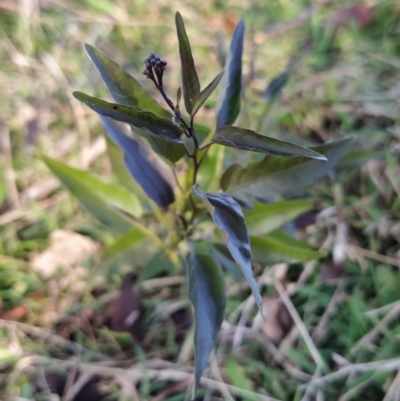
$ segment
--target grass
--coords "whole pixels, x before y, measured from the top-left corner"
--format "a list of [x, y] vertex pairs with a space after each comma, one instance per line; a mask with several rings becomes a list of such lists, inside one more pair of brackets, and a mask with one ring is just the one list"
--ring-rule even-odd
[[[53, 1], [0, 3], [0, 27], [0, 101], [2, 106], [0, 196], [0, 400], [47, 400], [57, 386], [66, 387], [59, 392], [62, 400], [96, 399], [141, 400], [188, 400], [192, 377], [191, 316], [186, 298], [182, 271], [170, 270], [136, 285], [134, 291], [119, 291], [132, 262], [143, 264], [148, 249], [138, 249], [128, 262], [116, 259], [99, 269], [100, 251], [114, 239], [53, 178], [40, 159], [41, 153], [93, 171], [109, 180], [111, 170], [97, 117], [72, 98], [73, 89], [106, 96], [105, 87], [83, 51], [83, 42], [95, 45], [140, 78], [143, 60], [153, 49], [169, 63], [168, 84], [172, 94], [179, 84], [178, 54], [173, 18], [176, 9], [184, 16], [200, 77], [208, 83], [219, 70], [216, 33], [227, 42], [238, 18], [243, 17], [247, 25], [244, 64], [247, 89], [240, 123], [253, 129], [261, 117], [263, 132], [300, 143], [318, 143], [354, 134], [356, 144], [339, 164], [334, 181], [327, 181], [310, 190], [319, 213], [305, 229], [297, 229], [297, 234], [330, 255], [325, 259], [300, 265], [278, 265], [254, 268], [271, 312], [264, 326], [248, 290], [228, 280], [229, 296], [223, 329], [198, 399], [273, 400], [398, 400], [400, 395], [400, 274], [400, 186], [399, 177], [400, 125], [400, 8], [396, 1], [360, 1], [356, 12], [351, 1], [319, 2], [311, 9], [306, 1], [177, 2], [171, 1]], [[117, 305], [131, 305], [140, 302], [141, 330], [132, 334], [110, 330]], [[259, 95], [293, 60], [297, 60], [281, 98], [264, 119], [265, 107]], [[76, 244], [82, 254], [61, 269], [58, 257], [65, 242]], [[43, 259], [35, 264], [33, 259], [45, 251], [56, 260]], [[51, 234], [60, 229], [66, 230], [58, 243]], [[82, 237], [72, 237], [74, 231], [90, 241], [87, 252]], [[206, 109], [201, 116], [207, 121], [214, 116]], [[164, 260], [154, 262], [156, 269]]]

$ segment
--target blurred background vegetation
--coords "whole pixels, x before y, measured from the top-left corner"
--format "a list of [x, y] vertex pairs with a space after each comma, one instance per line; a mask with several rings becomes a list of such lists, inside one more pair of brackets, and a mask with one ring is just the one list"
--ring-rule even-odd
[[[152, 90], [141, 74], [144, 58], [153, 50], [169, 62], [165, 84], [172, 95], [179, 88], [180, 75], [174, 13], [182, 12], [201, 82], [209, 82], [221, 70], [230, 37], [239, 18], [246, 22], [244, 64], [245, 90], [240, 124], [300, 144], [317, 144], [353, 134], [354, 146], [340, 162], [335, 175], [311, 191], [314, 207], [287, 226], [289, 231], [328, 255], [315, 262], [255, 266], [269, 314], [265, 323], [260, 320], [249, 290], [230, 280], [226, 318], [199, 400], [400, 400], [400, 3], [394, 0], [348, 1], [258, 0], [182, 2], [171, 0], [0, 0], [0, 399], [31, 400], [188, 400], [192, 377], [191, 316], [184, 287], [184, 272], [171, 269], [145, 248], [105, 264], [100, 262], [101, 251], [114, 239], [52, 176], [40, 158], [42, 153], [113, 180], [102, 128], [96, 115], [72, 97], [73, 89], [106, 97], [106, 88], [85, 53], [83, 43], [90, 43], [103, 51]], [[268, 83], [287, 70], [289, 80], [265, 119]], [[206, 126], [214, 124], [213, 96], [197, 118]], [[133, 263], [151, 272], [138, 281], [130, 273]], [[133, 315], [130, 332], [120, 332], [121, 320]]]

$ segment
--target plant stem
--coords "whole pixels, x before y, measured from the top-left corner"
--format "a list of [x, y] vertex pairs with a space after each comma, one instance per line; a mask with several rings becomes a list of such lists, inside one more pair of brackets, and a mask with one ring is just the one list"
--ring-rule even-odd
[[[187, 157], [193, 160], [193, 173], [191, 186], [188, 201], [192, 210], [192, 214], [188, 223], [188, 228], [192, 225], [196, 216], [198, 209], [193, 199], [193, 187], [197, 181], [198, 170], [206, 155], [208, 148], [213, 144], [211, 143], [206, 145], [202, 148], [200, 148], [193, 123], [193, 117], [190, 121], [190, 125], [188, 125], [181, 115], [178, 104], [175, 106], [164, 90], [162, 79], [162, 72], [155, 80], [154, 74], [150, 73], [147, 76], [151, 79], [159, 91], [170, 108], [173, 112], [175, 117], [184, 125], [186, 137], [193, 139], [194, 149], [191, 154], [183, 143], [183, 147]], [[198, 153], [201, 149], [205, 151], [198, 161]], [[186, 234], [188, 234], [188, 230], [186, 230]]]

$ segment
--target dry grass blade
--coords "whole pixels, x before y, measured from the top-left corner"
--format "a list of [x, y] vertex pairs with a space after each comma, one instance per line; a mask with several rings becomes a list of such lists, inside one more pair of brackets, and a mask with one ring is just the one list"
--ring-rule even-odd
[[337, 380], [347, 376], [351, 374], [356, 374], [368, 372], [378, 371], [382, 372], [387, 371], [392, 371], [400, 369], [400, 358], [396, 358], [394, 359], [356, 364], [351, 364], [340, 368], [335, 372], [326, 375], [312, 380], [308, 383], [301, 386], [302, 389], [308, 386], [318, 387], [322, 387]]
[[394, 320], [400, 316], [400, 303], [395, 303], [387, 313], [382, 320], [380, 320], [378, 324], [370, 331], [365, 335], [354, 345], [350, 351], [350, 355], [353, 355], [360, 351], [360, 349], [364, 347], [369, 346], [374, 343], [381, 334], [386, 330], [388, 325]]
[[394, 266], [400, 268], [400, 260], [384, 255], [380, 254], [376, 252], [365, 249], [362, 248], [354, 245], [349, 244], [348, 249], [348, 253], [351, 255], [358, 256], [358, 257], [371, 259]]
[[15, 172], [13, 168], [13, 161], [12, 157], [10, 135], [9, 128], [0, 120], [0, 151], [2, 163], [0, 165], [2, 169], [2, 174], [5, 181], [5, 186], [7, 202], [10, 209], [17, 209], [20, 207], [20, 203], [19, 194], [16, 183], [16, 176]]
[[278, 280], [274, 284], [275, 288], [289, 312], [292, 317], [295, 324], [299, 332], [306, 344], [317, 366], [323, 371], [325, 370], [325, 366], [324, 362], [321, 357], [319, 352], [298, 313], [292, 302], [289, 297], [288, 294], [282, 284]]
[[[93, 375], [95, 374], [120, 380], [125, 379], [135, 383], [144, 378], [155, 380], [168, 381], [188, 381], [192, 379], [192, 373], [171, 369], [153, 370], [155, 369], [144, 369], [134, 366], [127, 369], [123, 369], [118, 367], [111, 367], [98, 364], [81, 363], [70, 360], [63, 360], [51, 359], [37, 355], [30, 355], [21, 359], [18, 363], [26, 369], [33, 367], [37, 368], [43, 366], [53, 365], [56, 364], [65, 368], [72, 367], [79, 367], [80, 371], [87, 375]], [[227, 389], [233, 394], [245, 397], [250, 397], [257, 401], [280, 401], [275, 398], [267, 396], [239, 388], [235, 386], [223, 383], [219, 381], [202, 377], [200, 381], [201, 384], [220, 391]]]

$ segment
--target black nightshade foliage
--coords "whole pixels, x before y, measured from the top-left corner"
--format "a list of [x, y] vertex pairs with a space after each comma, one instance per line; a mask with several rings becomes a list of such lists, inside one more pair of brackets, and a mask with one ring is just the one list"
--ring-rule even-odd
[[173, 181], [173, 177], [167, 165], [153, 152], [144, 144], [140, 137], [130, 131], [127, 125], [115, 121], [109, 118], [99, 115], [102, 121], [110, 138], [123, 150], [125, 163], [128, 170], [137, 183], [142, 187], [147, 196], [155, 202], [163, 209], [167, 208], [175, 199], [172, 185]]

